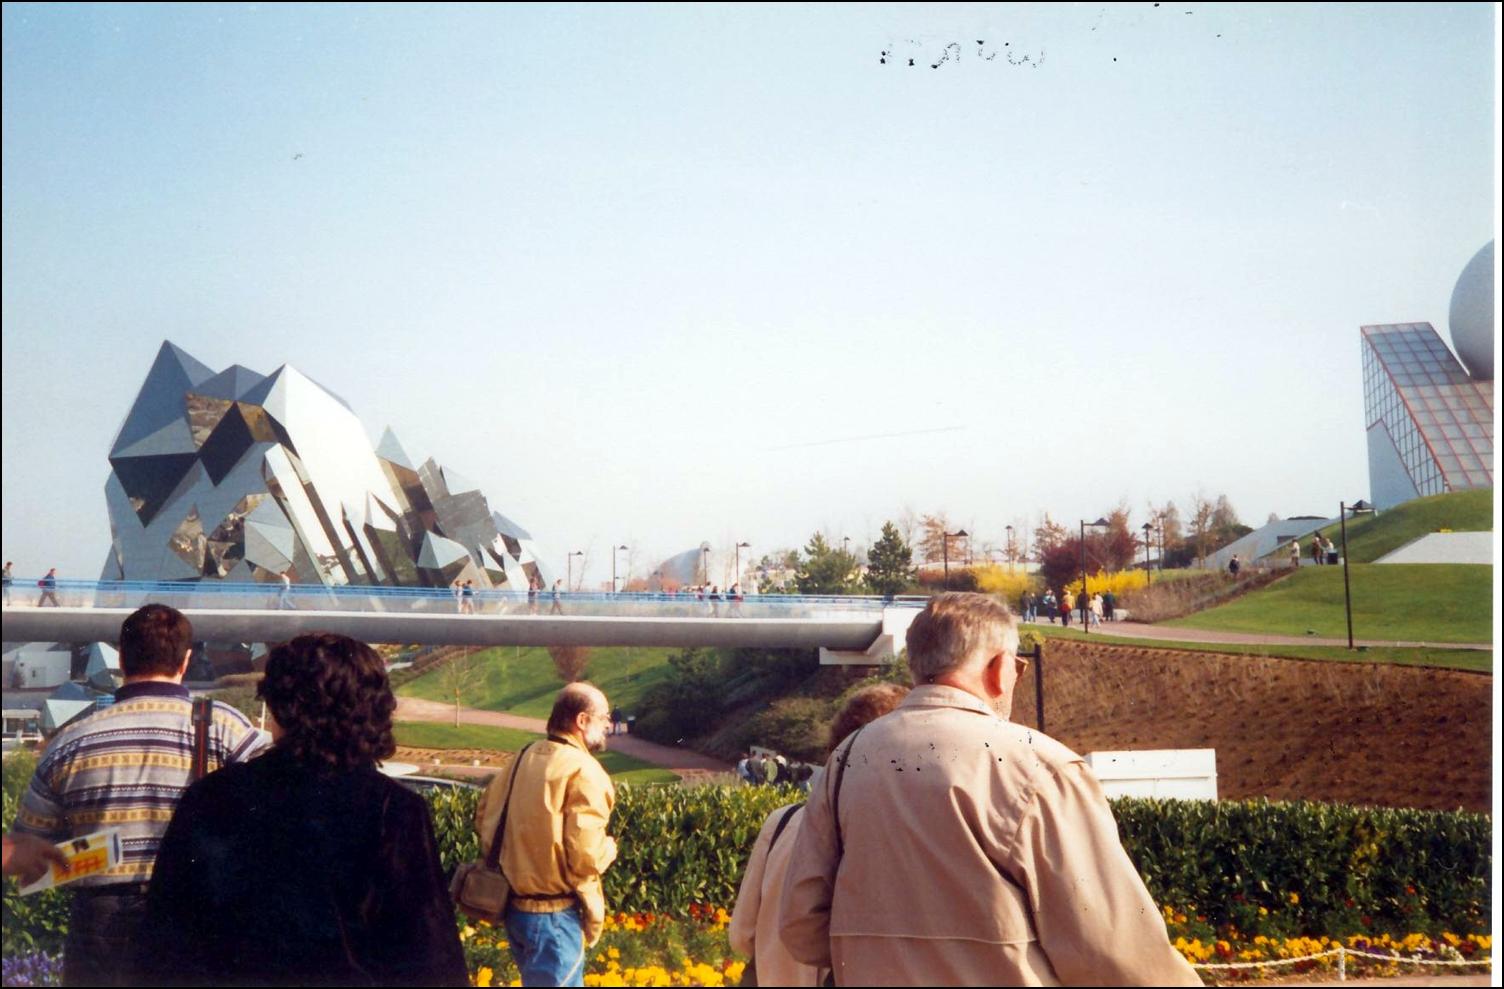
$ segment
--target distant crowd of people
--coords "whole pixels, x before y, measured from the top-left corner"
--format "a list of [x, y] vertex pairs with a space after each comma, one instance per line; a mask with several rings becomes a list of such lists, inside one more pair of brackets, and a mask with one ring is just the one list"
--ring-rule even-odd
[[[1068, 588], [1061, 588], [1058, 593], [1047, 588], [1041, 596], [1027, 590], [1020, 596], [1020, 617], [1024, 622], [1038, 622], [1042, 616], [1054, 625], [1058, 617], [1062, 626], [1069, 626], [1080, 599]], [[1085, 607], [1086, 619], [1093, 626], [1117, 620], [1117, 600], [1113, 591], [1096, 592], [1086, 598]]]

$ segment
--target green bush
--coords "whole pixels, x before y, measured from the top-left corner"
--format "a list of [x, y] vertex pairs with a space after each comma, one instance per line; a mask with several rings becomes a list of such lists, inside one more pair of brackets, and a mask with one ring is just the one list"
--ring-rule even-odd
[[824, 700], [807, 697], [787, 697], [777, 701], [751, 718], [748, 727], [748, 736], [754, 743], [774, 750], [791, 758], [813, 762], [823, 762], [826, 757], [830, 723], [833, 717], [832, 703]]
[[[1167, 801], [1125, 798], [1112, 801], [1124, 846], [1157, 903], [1201, 915], [1210, 927], [1234, 926], [1244, 934], [1332, 936], [1356, 933], [1486, 933], [1488, 924], [1491, 821], [1484, 815], [1299, 802], [1237, 801]], [[803, 798], [792, 789], [741, 786], [637, 787], [622, 785], [611, 826], [621, 851], [604, 884], [611, 910], [681, 914], [690, 903], [732, 904], [756, 833], [771, 809]], [[477, 854], [470, 830], [476, 791], [432, 796], [446, 869]], [[445, 832], [456, 825], [466, 832], [457, 838]]]
[[[55, 954], [61, 951], [66, 929], [71, 896], [64, 890], [51, 890], [28, 897], [19, 896], [17, 881], [6, 878], [0, 908], [3, 913], [3, 933], [0, 937], [0, 951], [7, 957], [38, 951]], [[22, 750], [6, 754], [0, 776], [3, 793], [0, 797], [0, 825], [8, 833], [19, 811], [20, 802], [37, 764], [36, 754]]]
[[1236, 801], [1167, 801], [1123, 799], [1112, 802], [1123, 843], [1157, 902], [1202, 915], [1212, 927], [1233, 926], [1246, 934], [1334, 936], [1373, 932], [1404, 933], [1487, 933], [1490, 901], [1491, 820], [1485, 815], [1302, 802]]

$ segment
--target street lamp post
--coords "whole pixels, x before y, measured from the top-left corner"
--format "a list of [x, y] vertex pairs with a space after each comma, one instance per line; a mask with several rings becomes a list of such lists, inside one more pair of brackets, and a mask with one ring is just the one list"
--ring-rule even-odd
[[710, 548], [708, 544], [704, 544], [701, 548], [702, 566], [702, 578], [701, 582], [702, 586], [709, 584], [708, 573], [708, 559], [710, 552]]
[[1008, 558], [1010, 573], [1014, 570], [1014, 561], [1015, 563], [1013, 525], [1007, 525], [1005, 528], [1007, 536]]
[[949, 591], [948, 564], [948, 546], [950, 538], [964, 538], [969, 534], [963, 529], [954, 533], [942, 532], [942, 538], [943, 561], [944, 571], [944, 588]]
[[1152, 569], [1150, 557], [1150, 552], [1152, 537], [1153, 525], [1149, 522], [1145, 522], [1142, 528], [1144, 532], [1145, 558], [1145, 568], [1148, 585], [1152, 586]]
[[1109, 522], [1100, 518], [1095, 522], [1089, 524], [1080, 519], [1080, 569], [1082, 586], [1080, 596], [1082, 632], [1089, 635], [1088, 603], [1090, 599], [1087, 590], [1086, 557], [1085, 530], [1089, 526], [1094, 529], [1111, 527]]
[[584, 557], [583, 551], [572, 551], [568, 556], [566, 586], [566, 591], [573, 591], [572, 570], [573, 559], [576, 557]]
[[612, 548], [612, 594], [615, 595], [618, 589], [617, 584], [617, 552], [626, 551], [630, 548], [627, 545], [623, 544]]
[[1346, 517], [1349, 511], [1355, 515], [1373, 512], [1372, 505], [1361, 499], [1350, 507], [1344, 502], [1339, 503], [1339, 512], [1341, 529], [1343, 573], [1348, 645], [1349, 650], [1354, 649], [1354, 639], [1348, 561], [1348, 554], [1346, 532]]
[[740, 550], [744, 548], [750, 548], [751, 544], [748, 542], [743, 541], [735, 543], [735, 572], [733, 582], [739, 585], [740, 577]]

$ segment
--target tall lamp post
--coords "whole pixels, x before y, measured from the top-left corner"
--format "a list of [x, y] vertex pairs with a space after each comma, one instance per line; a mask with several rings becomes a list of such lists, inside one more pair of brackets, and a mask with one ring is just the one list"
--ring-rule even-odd
[[949, 591], [948, 564], [948, 546], [950, 538], [965, 538], [969, 534], [963, 529], [953, 533], [943, 532], [942, 546], [944, 571], [944, 588]]
[[1008, 524], [1005, 528], [1007, 537], [1008, 558], [1010, 573], [1013, 571], [1015, 560], [1013, 526]]
[[574, 586], [572, 579], [572, 566], [574, 557], [584, 557], [583, 551], [574, 551], [568, 554], [567, 568], [566, 591], [572, 591]]
[[708, 559], [710, 552], [710, 548], [708, 543], [702, 545], [701, 549], [702, 567], [702, 578], [701, 582], [702, 586], [709, 584], [708, 573]]
[[1103, 528], [1110, 528], [1110, 523], [1100, 518], [1095, 522], [1089, 524], [1080, 519], [1080, 568], [1082, 588], [1080, 593], [1081, 621], [1082, 630], [1084, 634], [1089, 634], [1087, 580], [1086, 567], [1086, 556], [1085, 529], [1089, 526], [1094, 529]]
[[1150, 557], [1150, 551], [1152, 539], [1153, 525], [1149, 522], [1145, 522], [1142, 527], [1144, 534], [1145, 558], [1145, 568], [1148, 584], [1152, 587], [1152, 569]]
[[1349, 507], [1345, 502], [1339, 503], [1339, 512], [1341, 528], [1343, 573], [1348, 645], [1349, 650], [1354, 649], [1354, 639], [1348, 563], [1348, 556], [1346, 532], [1346, 517], [1350, 511], [1353, 515], [1373, 513], [1373, 506], [1361, 499]]
[[751, 544], [749, 542], [741, 541], [735, 544], [735, 572], [733, 582], [739, 585], [741, 573], [740, 570], [740, 550], [744, 548], [750, 548]]
[[626, 551], [630, 548], [624, 544], [612, 548], [612, 594], [617, 594], [617, 554], [622, 551]]

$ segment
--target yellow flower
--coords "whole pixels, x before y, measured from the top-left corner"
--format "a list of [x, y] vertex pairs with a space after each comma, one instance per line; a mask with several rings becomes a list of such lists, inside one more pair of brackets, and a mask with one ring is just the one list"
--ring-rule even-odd
[[494, 976], [492, 968], [483, 965], [476, 973], [474, 979], [474, 985], [478, 987], [491, 987]]
[[1290, 905], [1298, 905], [1300, 901], [1299, 895], [1295, 892], [1290, 892], [1288, 898]]
[[1260, 906], [1259, 909], [1259, 916], [1266, 916], [1270, 913], [1266, 907]]

